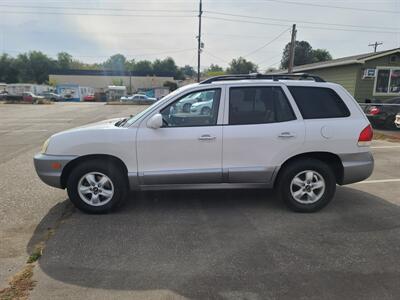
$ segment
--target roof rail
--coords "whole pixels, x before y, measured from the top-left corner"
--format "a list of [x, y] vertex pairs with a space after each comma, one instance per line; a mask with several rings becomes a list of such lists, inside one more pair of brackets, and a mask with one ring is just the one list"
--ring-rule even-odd
[[249, 74], [245, 74], [223, 75], [209, 78], [199, 83], [202, 84], [207, 84], [218, 81], [228, 81], [252, 79], [272, 79], [273, 81], [286, 80], [305, 80], [312, 79], [316, 82], [325, 82], [325, 80], [318, 76], [305, 73], [278, 74], [270, 74], [272, 75], [256, 73]]

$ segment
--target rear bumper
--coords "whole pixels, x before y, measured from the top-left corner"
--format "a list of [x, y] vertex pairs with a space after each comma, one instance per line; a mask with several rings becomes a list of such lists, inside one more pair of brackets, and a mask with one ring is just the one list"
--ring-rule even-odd
[[342, 185], [349, 184], [361, 181], [367, 179], [372, 173], [374, 166], [374, 160], [372, 154], [369, 152], [360, 152], [362, 153], [340, 154], [339, 157], [341, 158], [343, 166], [343, 175], [342, 182], [339, 183]]
[[[48, 155], [39, 153], [34, 156], [34, 163], [35, 169], [38, 175], [43, 182], [51, 186], [58, 188], [63, 188], [61, 184], [61, 176], [63, 168], [71, 161], [77, 157], [75, 156], [62, 156]], [[54, 169], [54, 164], [56, 164], [61, 167]]]

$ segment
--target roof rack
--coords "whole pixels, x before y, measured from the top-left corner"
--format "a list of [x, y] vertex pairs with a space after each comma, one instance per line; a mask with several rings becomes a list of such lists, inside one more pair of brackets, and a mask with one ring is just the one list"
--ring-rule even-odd
[[316, 82], [325, 82], [325, 80], [318, 76], [305, 73], [278, 74], [270, 74], [272, 75], [256, 73], [252, 73], [250, 74], [245, 74], [227, 75], [223, 75], [209, 78], [199, 83], [202, 84], [207, 84], [218, 81], [228, 81], [252, 79], [272, 79], [273, 81], [286, 80], [305, 80], [312, 79]]

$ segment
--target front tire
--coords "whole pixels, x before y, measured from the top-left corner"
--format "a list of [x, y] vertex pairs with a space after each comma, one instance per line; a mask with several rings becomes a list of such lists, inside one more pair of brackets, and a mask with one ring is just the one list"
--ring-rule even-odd
[[99, 160], [91, 160], [93, 161], [84, 162], [74, 168], [68, 178], [67, 185], [67, 189], [68, 195], [71, 201], [77, 208], [86, 213], [95, 214], [101, 214], [110, 212], [120, 206], [124, 201], [127, 195], [128, 189], [126, 179], [122, 171], [111, 162], [106, 162]]
[[305, 158], [307, 159], [298, 160], [291, 163], [284, 168], [278, 179], [278, 192], [280, 197], [291, 210], [298, 212], [314, 212], [319, 210], [326, 206], [332, 199], [335, 193], [336, 187], [336, 180], [332, 169], [326, 164], [320, 160]]

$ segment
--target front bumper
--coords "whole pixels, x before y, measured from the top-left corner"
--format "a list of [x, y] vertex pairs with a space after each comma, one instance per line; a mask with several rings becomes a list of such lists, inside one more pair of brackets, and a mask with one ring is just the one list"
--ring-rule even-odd
[[369, 152], [359, 152], [361, 153], [341, 154], [339, 156], [342, 161], [343, 167], [343, 177], [341, 185], [349, 184], [361, 181], [367, 179], [372, 173], [374, 166], [374, 160], [372, 154]]
[[[77, 157], [75, 156], [64, 156], [48, 155], [39, 153], [34, 156], [34, 163], [35, 169], [38, 175], [43, 182], [51, 186], [58, 188], [63, 188], [61, 184], [61, 179], [62, 171], [67, 164], [71, 161]], [[56, 164], [57, 168], [53, 168]]]

